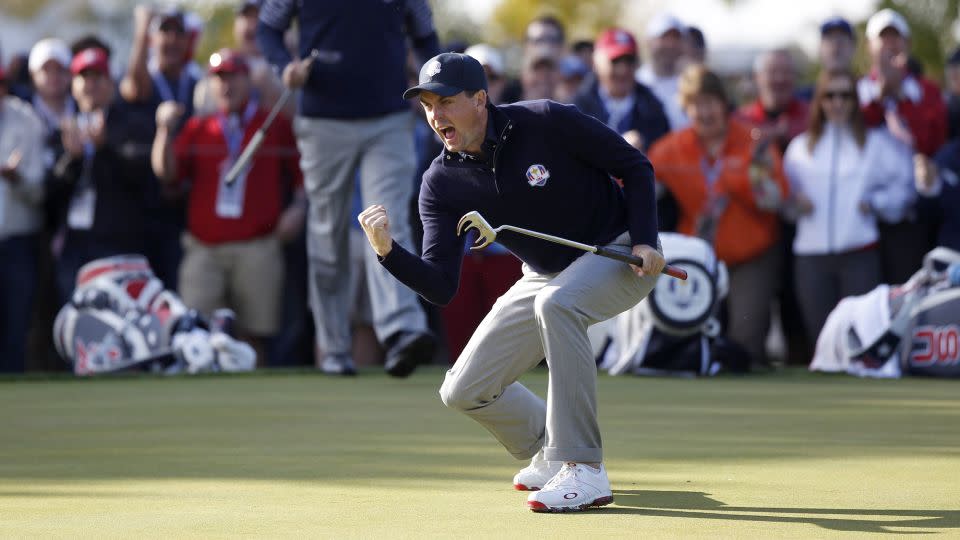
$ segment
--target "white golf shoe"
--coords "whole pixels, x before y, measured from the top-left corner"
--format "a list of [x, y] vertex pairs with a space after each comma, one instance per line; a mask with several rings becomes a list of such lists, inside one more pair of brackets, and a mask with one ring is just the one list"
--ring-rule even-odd
[[587, 465], [572, 463], [565, 463], [559, 472], [544, 485], [542, 489], [529, 495], [527, 505], [533, 512], [563, 512], [580, 511], [592, 507], [604, 506], [613, 502], [613, 498], [608, 478], [603, 464], [598, 471]]
[[514, 489], [522, 491], [536, 491], [542, 489], [545, 484], [561, 470], [563, 461], [545, 461], [542, 449], [531, 459], [530, 465], [518, 471], [513, 480]]

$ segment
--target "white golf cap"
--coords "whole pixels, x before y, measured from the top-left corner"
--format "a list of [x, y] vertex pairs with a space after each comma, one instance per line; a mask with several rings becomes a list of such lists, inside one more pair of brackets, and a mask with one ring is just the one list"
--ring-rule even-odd
[[868, 39], [875, 39], [887, 28], [893, 28], [902, 36], [906, 38], [910, 38], [910, 29], [908, 24], [901, 14], [891, 9], [887, 8], [876, 13], [868, 20], [865, 33]]
[[667, 13], [658, 13], [647, 24], [645, 35], [648, 38], [654, 38], [659, 37], [670, 31], [675, 30], [682, 34], [686, 31], [686, 26], [678, 18], [671, 14]]
[[463, 53], [474, 58], [483, 66], [489, 69], [497, 75], [504, 75], [505, 64], [503, 56], [497, 48], [485, 43], [480, 43], [468, 47]]
[[28, 68], [31, 73], [39, 70], [50, 60], [55, 60], [65, 68], [69, 68], [72, 58], [72, 54], [69, 48], [65, 42], [56, 38], [47, 38], [37, 42], [31, 49], [28, 59]]

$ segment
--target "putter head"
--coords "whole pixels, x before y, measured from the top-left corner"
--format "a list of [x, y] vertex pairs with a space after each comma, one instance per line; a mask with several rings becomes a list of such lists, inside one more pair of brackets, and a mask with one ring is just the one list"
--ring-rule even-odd
[[457, 225], [457, 232], [458, 236], [472, 228], [477, 230], [478, 236], [471, 248], [475, 250], [484, 248], [495, 240], [496, 236], [496, 232], [490, 224], [476, 211], [470, 211], [462, 216]]

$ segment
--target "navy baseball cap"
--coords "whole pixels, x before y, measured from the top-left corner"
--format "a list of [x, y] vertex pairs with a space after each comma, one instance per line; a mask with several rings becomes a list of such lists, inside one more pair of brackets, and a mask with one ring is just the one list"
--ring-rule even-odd
[[464, 91], [487, 90], [487, 82], [484, 70], [480, 62], [468, 55], [457, 53], [442, 53], [432, 58], [423, 65], [419, 73], [419, 84], [406, 90], [403, 95], [404, 100], [416, 97], [423, 91], [431, 92], [444, 97], [452, 96]]
[[837, 16], [828, 19], [821, 24], [820, 29], [821, 36], [833, 30], [841, 30], [853, 39], [855, 36], [853, 28], [847, 20], [841, 17]]
[[948, 57], [946, 61], [947, 65], [956, 65], [960, 64], [960, 47], [956, 47]]

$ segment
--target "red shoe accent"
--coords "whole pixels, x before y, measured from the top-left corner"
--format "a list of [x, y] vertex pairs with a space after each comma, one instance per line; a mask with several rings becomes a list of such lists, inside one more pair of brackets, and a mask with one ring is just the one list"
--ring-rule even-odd
[[527, 501], [527, 505], [532, 511], [537, 512], [549, 512], [550, 510], [546, 505], [538, 501]]
[[534, 487], [528, 487], [522, 484], [514, 484], [514, 486], [515, 490], [524, 491], [539, 491], [540, 488]]
[[593, 501], [590, 506], [602, 506], [611, 504], [614, 500], [613, 496], [608, 496], [610, 497], [605, 497], [599, 498]]

